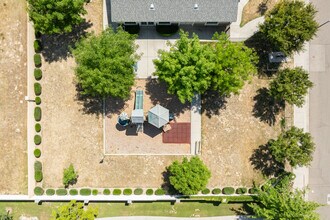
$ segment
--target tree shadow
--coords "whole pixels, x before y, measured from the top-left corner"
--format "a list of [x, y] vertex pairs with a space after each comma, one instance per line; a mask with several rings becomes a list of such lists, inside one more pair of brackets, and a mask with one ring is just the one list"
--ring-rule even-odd
[[220, 110], [226, 109], [226, 103], [227, 103], [226, 99], [227, 97], [226, 96], [222, 96], [216, 91], [207, 91], [206, 93], [202, 95], [202, 113], [204, 113], [210, 118], [215, 115], [219, 115], [220, 114]]
[[271, 126], [275, 124], [276, 120], [276, 116], [283, 110], [285, 106], [283, 101], [279, 101], [275, 100], [275, 98], [270, 95], [269, 96], [269, 91], [268, 89], [264, 87], [257, 90], [257, 95], [252, 99], [256, 102], [255, 103], [253, 110], [253, 116], [254, 116], [260, 119], [260, 121], [268, 123]]
[[168, 94], [167, 89], [166, 83], [160, 81], [156, 79], [149, 78], [148, 80], [147, 78], [145, 89], [146, 87], [146, 93], [150, 98], [153, 105], [159, 104], [168, 109], [172, 113], [176, 116], [179, 116], [180, 114], [185, 112], [185, 111], [190, 109], [190, 103], [187, 102], [183, 104], [180, 102], [176, 95], [174, 95]]
[[254, 150], [254, 151], [251, 157], [250, 156], [250, 161], [254, 168], [255, 169], [260, 171], [263, 175], [268, 177], [275, 176], [275, 177], [283, 173], [284, 169], [284, 164], [276, 161], [272, 156], [271, 151], [269, 148], [270, 144], [270, 142], [267, 143], [267, 144], [259, 146], [259, 148]]
[[52, 62], [59, 61], [64, 59], [65, 61], [70, 55], [71, 57], [71, 53], [70, 49], [75, 47], [75, 43], [77, 42], [83, 37], [87, 36], [87, 29], [92, 26], [92, 23], [88, 21], [88, 22], [84, 21], [83, 23], [73, 29], [73, 31], [69, 33], [60, 34], [44, 35], [41, 36], [42, 48], [43, 48], [41, 52], [45, 60], [46, 61], [51, 63]]
[[169, 176], [170, 178], [170, 173], [167, 167], [166, 170], [167, 171], [162, 172], [163, 180], [163, 185], [162, 183], [161, 188], [165, 190], [169, 195], [183, 195], [173, 187], [170, 183]]

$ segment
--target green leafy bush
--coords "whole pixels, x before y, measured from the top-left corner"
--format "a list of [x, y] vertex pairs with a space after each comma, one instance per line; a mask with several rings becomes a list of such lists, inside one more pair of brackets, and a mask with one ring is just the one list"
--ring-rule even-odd
[[84, 196], [88, 196], [91, 195], [91, 189], [87, 188], [82, 188], [84, 189], [80, 189], [80, 195]]
[[36, 54], [35, 53], [34, 58], [35, 67], [41, 67], [41, 58], [40, 54]]
[[34, 43], [34, 49], [36, 53], [39, 53], [41, 51], [42, 47], [41, 46], [41, 42], [39, 40], [35, 40]]
[[142, 195], [143, 193], [143, 189], [139, 188], [136, 188], [134, 191], [134, 195]]
[[165, 195], [165, 191], [162, 189], [160, 188], [155, 191], [155, 195]]
[[63, 183], [65, 187], [69, 187], [67, 186], [72, 185], [76, 183], [77, 182], [78, 174], [75, 170], [72, 163], [71, 165], [70, 163], [70, 166], [68, 168], [64, 169], [63, 176]]
[[210, 189], [206, 188], [201, 191], [203, 195], [204, 194], [205, 196], [205, 194], [209, 194], [210, 193]]
[[42, 92], [42, 88], [40, 83], [34, 83], [34, 91], [36, 96], [42, 95], [41, 94]]
[[93, 189], [92, 191], [92, 195], [96, 196], [97, 194], [98, 196], [98, 190], [97, 189]]
[[34, 151], [34, 155], [37, 159], [38, 158], [41, 156], [41, 152], [40, 149], [35, 149]]
[[110, 190], [108, 189], [104, 189], [103, 192], [104, 195], [110, 195]]
[[124, 195], [131, 195], [132, 193], [132, 189], [124, 189], [123, 192]]
[[247, 188], [241, 187], [242, 188], [237, 188], [236, 190], [236, 194], [243, 194], [247, 193]]
[[67, 190], [62, 188], [63, 189], [57, 189], [56, 191], [56, 195], [62, 196], [67, 195]]
[[78, 190], [76, 189], [71, 189], [69, 192], [69, 194], [74, 196], [77, 195], [78, 195]]
[[41, 103], [41, 99], [38, 95], [35, 99], [35, 101], [36, 105], [40, 105]]
[[53, 189], [47, 189], [46, 191], [46, 195], [47, 195], [51, 196], [55, 194], [55, 190]]
[[38, 196], [39, 196], [44, 194], [44, 192], [43, 188], [39, 187], [35, 187], [34, 190], [34, 194]]
[[35, 174], [34, 172], [36, 182], [41, 182], [43, 178], [42, 167], [42, 165], [40, 161], [36, 161], [34, 164], [34, 168]]
[[121, 195], [121, 189], [114, 189], [113, 191], [113, 195]]
[[41, 125], [38, 123], [36, 123], [35, 126], [35, 130], [36, 132], [40, 132], [41, 130]]
[[35, 135], [34, 138], [34, 142], [36, 145], [40, 145], [41, 144], [41, 140], [42, 140], [40, 135]]
[[223, 188], [223, 194], [228, 195], [234, 194], [235, 193], [235, 189], [232, 187], [227, 187]]
[[258, 189], [256, 188], [250, 188], [249, 191], [250, 194], [256, 194], [258, 191]]
[[153, 195], [154, 192], [153, 189], [147, 189], [146, 191], [146, 195]]
[[212, 190], [212, 194], [220, 194], [221, 193], [221, 189], [219, 188], [215, 188]]
[[34, 117], [36, 121], [40, 121], [42, 116], [42, 112], [40, 107], [35, 107], [34, 112]]
[[36, 80], [40, 80], [42, 77], [42, 73], [41, 69], [37, 68], [35, 69], [34, 70], [34, 76]]

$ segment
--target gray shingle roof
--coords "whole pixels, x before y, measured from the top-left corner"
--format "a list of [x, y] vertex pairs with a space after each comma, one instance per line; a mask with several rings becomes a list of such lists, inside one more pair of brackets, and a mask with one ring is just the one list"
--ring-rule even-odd
[[[204, 22], [232, 22], [237, 20], [238, 0], [110, 0], [111, 4], [111, 18], [112, 22]], [[154, 4], [154, 10], [150, 10], [150, 5]], [[194, 10], [194, 5], [198, 4], [198, 10]]]

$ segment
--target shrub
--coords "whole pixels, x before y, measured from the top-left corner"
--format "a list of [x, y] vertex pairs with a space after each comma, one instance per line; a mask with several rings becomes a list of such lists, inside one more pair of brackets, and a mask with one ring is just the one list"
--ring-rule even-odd
[[220, 194], [221, 193], [221, 189], [219, 188], [215, 188], [212, 190], [212, 194]]
[[71, 189], [69, 192], [69, 194], [74, 196], [77, 195], [78, 195], [78, 190], [76, 189]]
[[256, 188], [250, 188], [249, 191], [250, 194], [256, 194], [258, 191], [258, 189]]
[[39, 196], [44, 194], [44, 192], [43, 188], [39, 187], [35, 187], [34, 190], [34, 194]]
[[62, 196], [67, 195], [67, 190], [62, 188], [63, 189], [57, 189], [56, 191], [56, 195]]
[[98, 196], [98, 190], [97, 189], [93, 189], [92, 191], [92, 195], [96, 196], [97, 194]]
[[36, 145], [40, 145], [41, 144], [41, 140], [42, 140], [40, 135], [35, 135], [34, 138], [34, 142]]
[[41, 103], [41, 99], [38, 95], [35, 99], [35, 101], [36, 105], [40, 105]]
[[40, 161], [36, 161], [34, 164], [34, 168], [35, 174], [34, 172], [36, 182], [41, 182], [43, 178], [42, 167], [42, 165]]
[[201, 191], [203, 195], [204, 194], [205, 196], [205, 194], [209, 194], [210, 192], [211, 191], [207, 188], [206, 188]]
[[72, 185], [76, 183], [77, 182], [78, 174], [75, 170], [72, 164], [70, 164], [70, 166], [68, 168], [64, 169], [63, 176], [63, 183], [65, 187], [69, 187], [67, 186]]
[[36, 132], [40, 132], [41, 130], [41, 125], [38, 123], [36, 123], [35, 126], [35, 130]]
[[226, 187], [224, 188], [223, 189], [223, 194], [224, 194], [228, 195], [233, 194], [235, 193], [235, 189], [232, 187]]
[[51, 196], [55, 194], [55, 190], [53, 189], [47, 189], [46, 191], [46, 195], [47, 195]]
[[37, 39], [41, 38], [41, 33], [39, 31], [35, 31], [35, 38]]
[[34, 155], [37, 159], [38, 158], [41, 156], [41, 152], [40, 149], [35, 149], [34, 151]]
[[110, 190], [108, 189], [104, 189], [103, 192], [104, 195], [110, 195]]
[[36, 54], [35, 53], [34, 58], [35, 67], [41, 67], [41, 58], [40, 54]]
[[34, 83], [34, 91], [36, 96], [42, 95], [41, 94], [42, 90], [41, 84], [39, 83]]
[[40, 121], [42, 116], [42, 112], [40, 107], [35, 107], [34, 112], [34, 117], [36, 121]]
[[88, 196], [91, 195], [91, 189], [87, 188], [82, 188], [84, 189], [80, 189], [80, 195], [84, 196]]
[[35, 69], [34, 70], [34, 76], [36, 80], [40, 80], [42, 77], [42, 73], [41, 69], [37, 68]]
[[243, 194], [247, 193], [247, 188], [243, 188], [245, 187], [241, 188], [237, 188], [236, 191], [237, 194]]
[[143, 189], [139, 188], [136, 188], [134, 191], [134, 195], [142, 195], [143, 193]]
[[146, 191], [146, 195], [153, 195], [153, 191], [154, 193], [153, 189], [147, 189]]
[[113, 191], [113, 195], [121, 195], [121, 189], [114, 189]]
[[131, 195], [132, 193], [132, 189], [124, 189], [123, 192], [124, 195]]
[[41, 51], [42, 47], [41, 46], [41, 42], [39, 40], [35, 40], [34, 43], [34, 49], [36, 53], [39, 53]]
[[160, 188], [155, 191], [155, 195], [165, 195], [165, 191], [162, 189]]

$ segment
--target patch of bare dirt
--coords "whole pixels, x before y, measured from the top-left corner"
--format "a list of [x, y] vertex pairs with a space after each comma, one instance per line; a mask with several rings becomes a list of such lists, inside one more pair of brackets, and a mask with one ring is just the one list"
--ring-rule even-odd
[[2, 176], [0, 179], [0, 194], [25, 194], [27, 191], [27, 147], [26, 138], [27, 106], [24, 97], [26, 94], [26, 75], [27, 71], [26, 62], [26, 38], [27, 18], [25, 6], [26, 1], [22, 0], [2, 0], [0, 4], [0, 85], [0, 156], [1, 160], [0, 164], [0, 168]]

